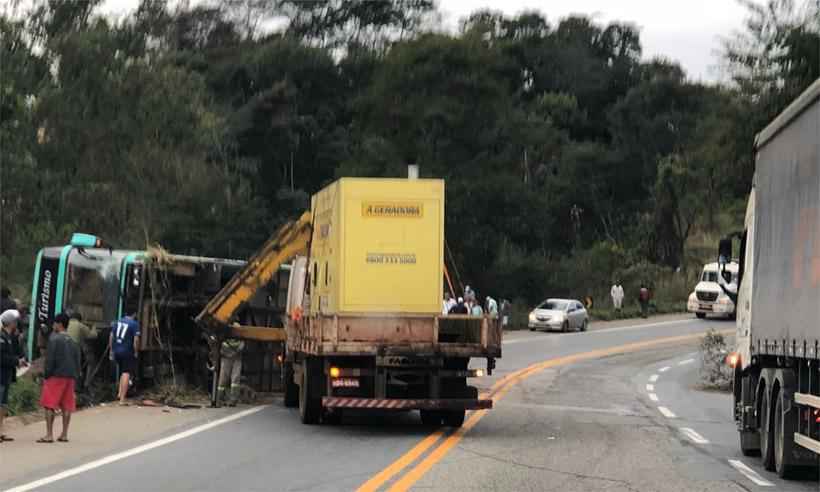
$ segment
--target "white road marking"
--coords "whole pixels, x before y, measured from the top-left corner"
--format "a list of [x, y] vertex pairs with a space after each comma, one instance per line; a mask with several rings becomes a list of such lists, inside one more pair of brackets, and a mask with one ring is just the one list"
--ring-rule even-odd
[[[627, 331], [673, 324], [690, 324], [700, 320], [675, 320], [670, 321], [642, 324], [608, 329], [606, 328], [598, 330], [592, 329], [591, 332], [595, 332], [610, 333]], [[503, 345], [523, 343], [534, 341], [554, 340], [557, 337], [541, 336], [536, 337], [516, 338], [502, 341]], [[561, 337], [578, 336], [589, 336], [590, 332], [579, 332], [566, 334], [562, 334]]]
[[654, 393], [649, 393], [649, 395], [648, 395], [651, 401], [652, 400], [653, 402], [657, 402], [659, 401], [658, 396]]
[[705, 438], [692, 429], [690, 428], [680, 428], [679, 430], [687, 437], [692, 441], [697, 444], [709, 444], [709, 441]]
[[42, 487], [47, 485], [103, 466], [177, 441], [216, 427], [242, 418], [262, 410], [266, 406], [258, 406], [193, 428], [165, 438], [118, 453], [63, 471], [54, 475], [6, 490], [5, 492], [24, 492]]
[[679, 362], [678, 365], [686, 365], [694, 362], [695, 360], [690, 358]]
[[646, 391], [649, 392], [654, 392], [655, 390], [655, 388], [653, 384], [647, 384], [646, 387]]
[[728, 461], [732, 467], [733, 467], [745, 476], [754, 483], [760, 486], [767, 487], [773, 487], [774, 484], [762, 478], [759, 474], [739, 460], [729, 459]]
[[667, 371], [672, 368], [670, 366], [666, 366], [661, 368], [658, 370], [660, 373], [663, 373]]
[[526, 408], [560, 412], [587, 413], [594, 413], [609, 414], [621, 416], [644, 416], [645, 414], [624, 406], [614, 406], [610, 408], [600, 408], [576, 406], [555, 405], [505, 402], [501, 402], [499, 405], [521, 408]]
[[651, 377], [650, 375], [649, 381], [653, 383], [658, 381], [657, 380], [659, 379], [659, 375], [655, 374], [654, 373]]
[[658, 406], [660, 407], [657, 407], [659, 412], [665, 416], [667, 418], [674, 419], [678, 417], [671, 411], [667, 408], [663, 406]]

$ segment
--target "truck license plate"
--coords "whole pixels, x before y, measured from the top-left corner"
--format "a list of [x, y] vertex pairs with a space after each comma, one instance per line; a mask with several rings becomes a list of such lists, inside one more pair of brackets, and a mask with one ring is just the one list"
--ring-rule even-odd
[[712, 306], [703, 304], [700, 304], [699, 307], [701, 310], [705, 310], [710, 311], [712, 310]]
[[352, 378], [338, 378], [331, 380], [331, 386], [334, 388], [359, 388], [360, 384], [358, 379]]

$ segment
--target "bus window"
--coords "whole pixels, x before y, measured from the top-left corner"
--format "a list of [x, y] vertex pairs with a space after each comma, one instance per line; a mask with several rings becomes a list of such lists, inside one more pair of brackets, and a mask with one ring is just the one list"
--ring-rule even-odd
[[126, 281], [124, 285], [125, 290], [123, 300], [123, 315], [128, 315], [136, 313], [139, 309], [140, 293], [143, 288], [141, 284], [143, 282], [142, 273], [142, 266], [131, 264], [126, 266]]
[[73, 249], [68, 257], [67, 266], [66, 290], [64, 306], [80, 313], [88, 324], [107, 324], [116, 319], [119, 306], [120, 276], [120, 265], [124, 255], [110, 252], [106, 250], [91, 250]]

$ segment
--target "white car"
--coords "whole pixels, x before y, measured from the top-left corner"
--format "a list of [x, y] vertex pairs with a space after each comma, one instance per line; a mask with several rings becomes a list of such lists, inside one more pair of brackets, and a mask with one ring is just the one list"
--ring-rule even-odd
[[[687, 304], [687, 311], [694, 313], [699, 318], [704, 318], [711, 313], [732, 318], [735, 314], [735, 304], [718, 283], [718, 263], [709, 263], [704, 266], [701, 276], [700, 281], [690, 295]], [[730, 273], [732, 277], [731, 281], [726, 283], [737, 283], [738, 273], [738, 265], [735, 261], [725, 265], [725, 271]]]
[[588, 313], [582, 304], [578, 300], [562, 299], [548, 299], [539, 304], [529, 315], [528, 325], [531, 332], [537, 329], [550, 330], [560, 330], [564, 332], [575, 330], [586, 331], [589, 323]]

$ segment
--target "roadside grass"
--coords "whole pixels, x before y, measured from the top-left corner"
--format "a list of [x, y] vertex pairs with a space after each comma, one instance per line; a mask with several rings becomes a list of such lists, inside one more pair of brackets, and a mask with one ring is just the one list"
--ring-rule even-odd
[[731, 391], [733, 382], [733, 370], [725, 361], [727, 356], [730, 351], [726, 338], [715, 330], [711, 328], [700, 342], [700, 350], [701, 364], [699, 372], [700, 379], [699, 384], [700, 389], [719, 391]]
[[40, 393], [40, 387], [34, 380], [28, 377], [21, 377], [10, 387], [9, 392], [8, 412], [10, 416], [17, 416], [37, 410]]

